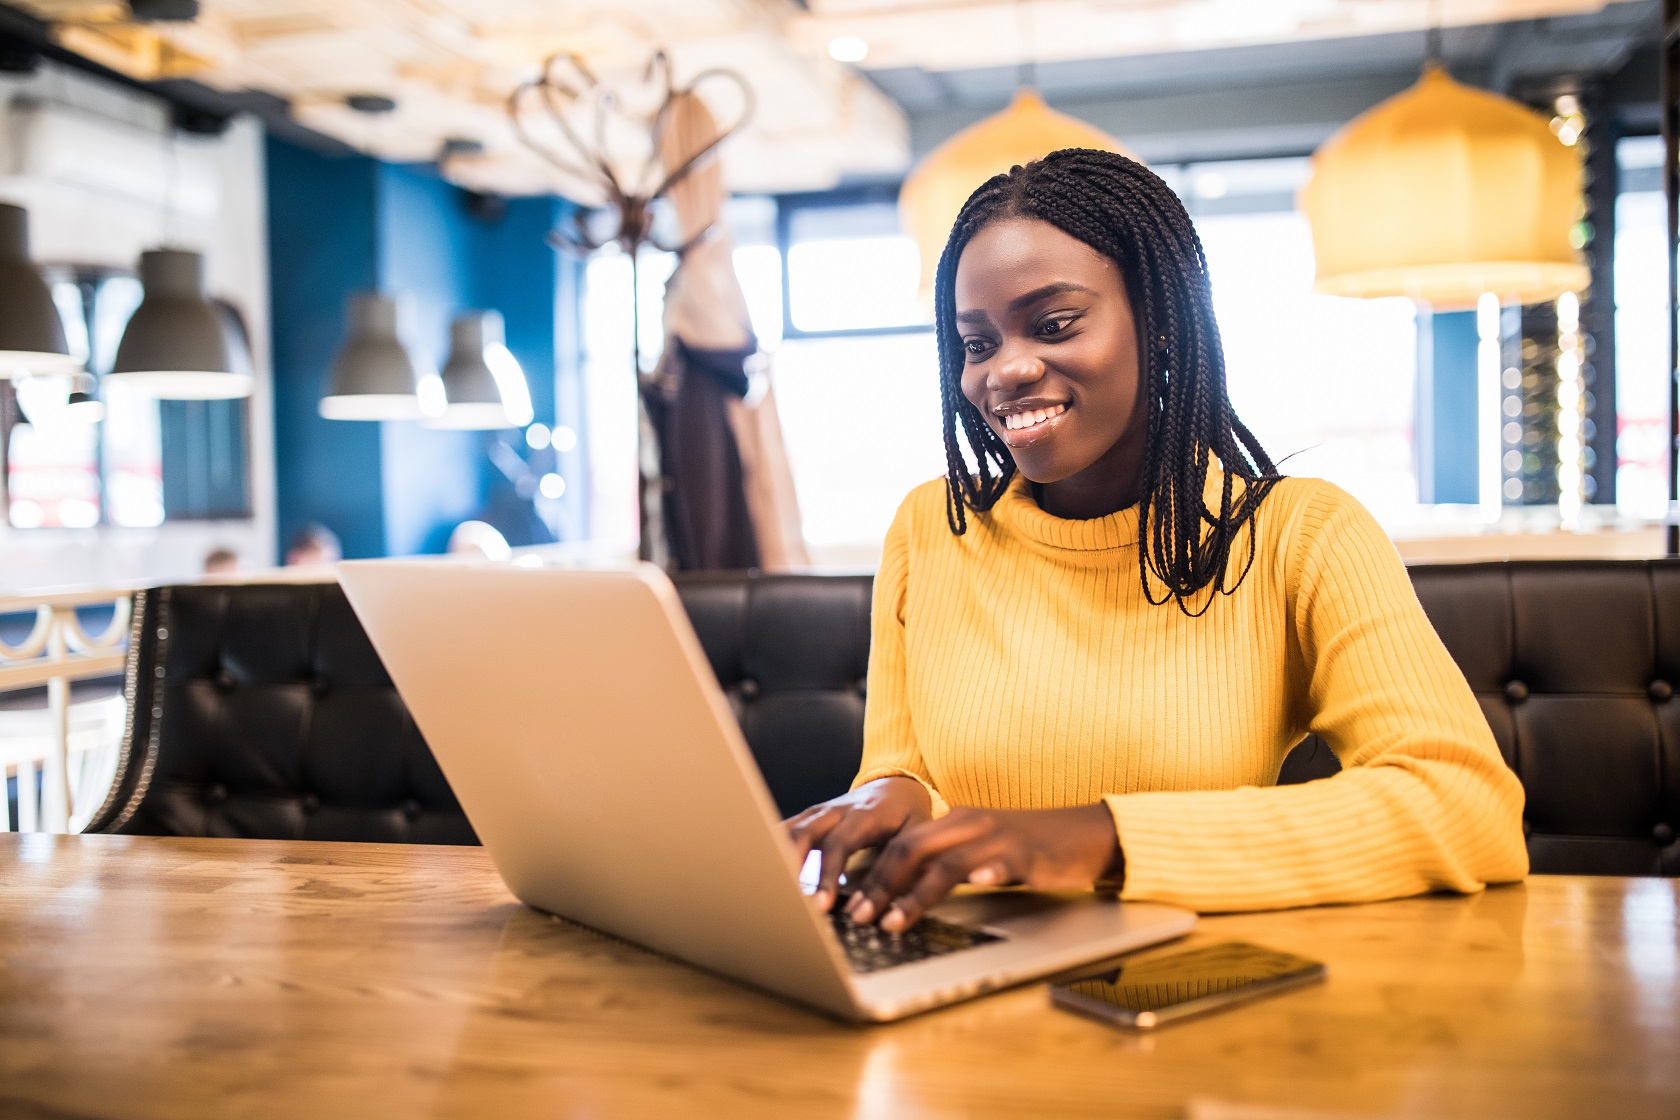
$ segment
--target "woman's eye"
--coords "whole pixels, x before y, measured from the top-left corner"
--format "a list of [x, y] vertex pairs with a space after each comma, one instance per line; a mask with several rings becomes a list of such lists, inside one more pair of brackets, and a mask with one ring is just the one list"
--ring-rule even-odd
[[1052, 336], [1062, 333], [1074, 320], [1075, 316], [1066, 316], [1047, 320], [1042, 323], [1039, 329], [1040, 336]]
[[989, 343], [985, 340], [981, 339], [968, 339], [964, 341], [965, 352], [971, 357], [976, 357], [984, 354], [989, 347]]

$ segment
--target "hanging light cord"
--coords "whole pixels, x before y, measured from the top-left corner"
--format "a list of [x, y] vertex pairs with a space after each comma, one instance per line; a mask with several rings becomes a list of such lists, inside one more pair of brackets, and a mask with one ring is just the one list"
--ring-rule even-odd
[[1037, 47], [1035, 35], [1035, 23], [1031, 9], [1031, 0], [1016, 0], [1014, 5], [1017, 19], [1018, 41], [1020, 45], [1017, 67], [1017, 87], [1037, 88]]
[[1425, 65], [1444, 65], [1444, 56], [1442, 14], [1440, 0], [1431, 0], [1429, 22], [1426, 32]]

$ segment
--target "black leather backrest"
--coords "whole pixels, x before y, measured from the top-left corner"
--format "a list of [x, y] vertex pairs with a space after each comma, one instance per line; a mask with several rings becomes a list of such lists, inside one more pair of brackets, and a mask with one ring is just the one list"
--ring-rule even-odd
[[736, 573], [679, 576], [678, 592], [778, 806], [785, 816], [846, 791], [857, 771], [862, 753], [864, 697], [870, 635], [870, 577], [766, 576], [746, 578]]
[[1411, 569], [1412, 581], [1426, 612], [1471, 685], [1507, 762], [1524, 782], [1531, 862], [1535, 872], [1680, 875], [1680, 697], [1680, 561], [1653, 561], [1557, 561], [1418, 566]]
[[[476, 843], [470, 826], [337, 583], [185, 585], [140, 593], [128, 680], [131, 715], [116, 787], [87, 830], [150, 834], [449, 843]], [[780, 810], [786, 814], [846, 791], [860, 761], [872, 581], [867, 577], [753, 576], [728, 573], [678, 577], [678, 591]]]
[[337, 583], [263, 585], [205, 584], [156, 589], [139, 595], [128, 683], [131, 710], [117, 786], [87, 830], [147, 834], [474, 844], [476, 837]]

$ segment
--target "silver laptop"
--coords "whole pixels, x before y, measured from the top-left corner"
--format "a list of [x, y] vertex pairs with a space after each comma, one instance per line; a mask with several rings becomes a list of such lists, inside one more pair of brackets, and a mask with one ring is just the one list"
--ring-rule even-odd
[[808, 900], [793, 846], [672, 584], [651, 564], [608, 570], [531, 569], [487, 563], [403, 560], [347, 562], [339, 567], [344, 589], [472, 824], [513, 895], [530, 905], [847, 1019], [888, 1020], [1180, 936], [1196, 923], [1191, 912], [1082, 893], [1052, 896], [1015, 890], [962, 893], [936, 908], [922, 926], [895, 937], [818, 912]]

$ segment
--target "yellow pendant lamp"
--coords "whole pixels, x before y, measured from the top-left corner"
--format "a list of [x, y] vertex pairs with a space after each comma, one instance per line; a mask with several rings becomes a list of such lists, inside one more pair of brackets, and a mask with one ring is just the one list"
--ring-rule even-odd
[[1416, 85], [1362, 114], [1326, 142], [1314, 156], [1312, 173], [1298, 200], [1311, 225], [1317, 267], [1317, 292], [1354, 297], [1404, 296], [1427, 301], [1441, 309], [1470, 308], [1489, 291], [1508, 303], [1535, 303], [1585, 288], [1590, 276], [1571, 237], [1582, 211], [1583, 175], [1579, 151], [1561, 142], [1542, 116], [1512, 100], [1456, 83], [1437, 64], [1429, 64]]
[[1022, 87], [1005, 110], [953, 135], [928, 154], [906, 179], [899, 195], [900, 220], [919, 246], [921, 266], [920, 296], [931, 304], [937, 262], [958, 213], [970, 194], [985, 181], [1012, 168], [1064, 148], [1092, 148], [1130, 155], [1108, 134], [1072, 117], [1050, 109], [1034, 88]]

